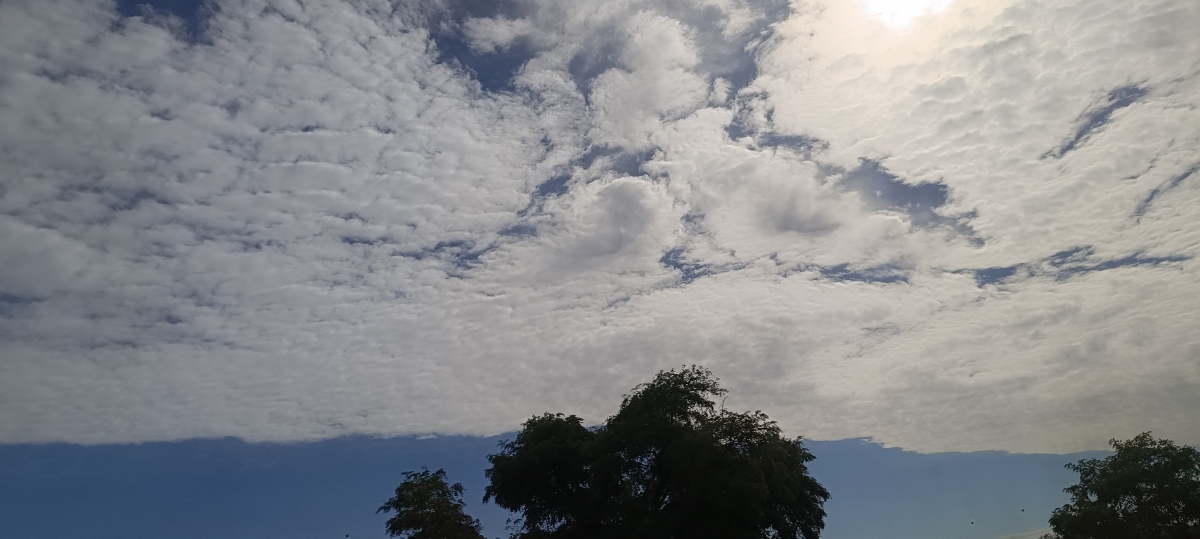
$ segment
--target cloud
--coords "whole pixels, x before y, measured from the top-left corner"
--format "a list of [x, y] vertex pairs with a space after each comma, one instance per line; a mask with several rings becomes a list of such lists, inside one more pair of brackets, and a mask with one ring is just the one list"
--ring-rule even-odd
[[5, 268], [3, 281], [0, 285], [0, 293], [8, 297], [10, 302], [22, 302], [46, 298], [73, 288], [73, 283], [85, 268], [89, 254], [87, 248], [50, 230], [35, 228], [11, 218], [0, 220], [0, 264]]
[[887, 27], [852, 3], [791, 5], [751, 1], [554, 3], [227, 0], [184, 39], [166, 17], [122, 17], [111, 2], [0, 3], [0, 365], [0, 442], [128, 442], [230, 435], [252, 440], [309, 440], [347, 434], [500, 433], [545, 410], [562, 410], [600, 421], [628, 389], [661, 369], [694, 362], [710, 366], [731, 387], [731, 407], [762, 408], [791, 432], [823, 440], [863, 436], [916, 450], [1076, 451], [1145, 430], [1195, 444], [1199, 345], [1195, 339], [1197, 164], [1197, 10], [1186, 2], [954, 2], [900, 30]]
[[493, 18], [485, 17], [468, 19], [464, 24], [464, 32], [470, 40], [471, 47], [475, 52], [492, 53], [510, 47], [516, 39], [531, 34], [535, 30], [530, 19], [511, 20], [501, 16]]

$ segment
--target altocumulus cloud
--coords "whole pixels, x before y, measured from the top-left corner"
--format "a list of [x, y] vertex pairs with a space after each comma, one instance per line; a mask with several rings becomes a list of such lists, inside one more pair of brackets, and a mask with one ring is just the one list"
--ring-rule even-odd
[[446, 2], [223, 0], [211, 4], [194, 30], [166, 13], [122, 17], [112, 2], [15, 0], [0, 8], [0, 441], [103, 443], [229, 436], [255, 441], [311, 440], [347, 434], [496, 434], [544, 410], [565, 410], [599, 421], [627, 389], [659, 369], [695, 362], [710, 366], [733, 391], [728, 407], [763, 409], [790, 431], [823, 440], [861, 436], [916, 450], [1074, 451], [1146, 430], [1187, 443], [1200, 443], [1200, 308], [1200, 228], [1200, 5], [1188, 0], [955, 1], [904, 26], [890, 26], [855, 2], [740, 1]]

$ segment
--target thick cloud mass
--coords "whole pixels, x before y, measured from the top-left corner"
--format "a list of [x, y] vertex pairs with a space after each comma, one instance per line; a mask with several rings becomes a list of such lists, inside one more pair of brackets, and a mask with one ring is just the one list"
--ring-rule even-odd
[[164, 12], [123, 18], [112, 2], [16, 0], [0, 4], [0, 442], [129, 442], [219, 436], [286, 442], [350, 434], [499, 433], [544, 410], [575, 412], [597, 422], [612, 411], [622, 392], [661, 369], [695, 362], [711, 367], [733, 392], [727, 407], [764, 409], [789, 432], [823, 440], [861, 436], [916, 450], [1076, 451], [1145, 430], [1186, 443], [1200, 443], [1200, 265], [1200, 5], [1190, 0], [956, 0], [903, 26], [890, 26], [855, 1], [791, 3], [733, 0], [444, 2], [219, 0], [193, 25]]

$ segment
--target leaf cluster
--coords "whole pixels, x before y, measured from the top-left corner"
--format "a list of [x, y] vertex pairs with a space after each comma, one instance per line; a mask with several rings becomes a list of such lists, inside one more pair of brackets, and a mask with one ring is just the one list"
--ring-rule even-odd
[[404, 480], [397, 488], [393, 497], [386, 501], [376, 512], [397, 513], [385, 523], [385, 529], [390, 536], [408, 539], [483, 539], [480, 523], [465, 513], [462, 498], [464, 487], [458, 483], [451, 485], [447, 483], [444, 468], [433, 472], [428, 470], [403, 472]]
[[1200, 539], [1200, 452], [1191, 447], [1179, 446], [1168, 440], [1156, 440], [1147, 431], [1127, 441], [1109, 440], [1116, 453], [1104, 459], [1084, 459], [1066, 466], [1080, 475], [1079, 483], [1063, 490], [1071, 495], [1071, 502], [1054, 511], [1050, 521], [1052, 532], [1051, 539]]
[[805, 464], [814, 458], [798, 439], [785, 439], [777, 425], [761, 412], [734, 413], [717, 407], [715, 400], [726, 394], [710, 371], [699, 367], [660, 372], [653, 381], [638, 386], [624, 398], [619, 411], [598, 427], [589, 428], [575, 415], [547, 414], [529, 419], [514, 439], [501, 444], [500, 453], [488, 456], [492, 466], [486, 473], [491, 482], [484, 499], [521, 514], [514, 539], [582, 539], [619, 537], [633, 539], [744, 539], [816, 539], [823, 526], [823, 504], [830, 494], [809, 475]]

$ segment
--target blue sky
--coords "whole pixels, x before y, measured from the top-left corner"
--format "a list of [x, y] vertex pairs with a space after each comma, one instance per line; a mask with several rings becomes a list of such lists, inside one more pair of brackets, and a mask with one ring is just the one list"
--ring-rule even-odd
[[[0, 460], [9, 526], [75, 526], [95, 510], [124, 538], [191, 523], [198, 533], [238, 516], [248, 537], [287, 518], [306, 532], [360, 523], [372, 534], [381, 518], [367, 514], [405, 468], [445, 466], [475, 491], [493, 438], [550, 409], [595, 420], [612, 415], [625, 392], [664, 369], [701, 364], [722, 380], [731, 409], [765, 411], [788, 434], [813, 439], [818, 477], [832, 489], [830, 537], [859, 537], [867, 528], [988, 537], [1036, 526], [1061, 499], [1067, 457], [1148, 431], [1184, 444], [1200, 444], [1200, 227], [1200, 5], [1192, 0], [594, 0], [413, 0], [15, 0], [0, 2]], [[52, 522], [44, 514], [70, 495], [84, 509]], [[192, 514], [163, 494], [177, 491], [202, 509]], [[1022, 517], [1008, 503], [1018, 498], [1031, 504]]]
[[[230, 439], [106, 446], [49, 445], [0, 447], [0, 528], [5, 536], [34, 539], [269, 538], [315, 539], [345, 537], [383, 538], [383, 516], [373, 512], [399, 483], [401, 472], [425, 467], [446, 469], [451, 480], [465, 484], [468, 512], [482, 520], [486, 537], [503, 537], [507, 512], [481, 502], [486, 458], [502, 437], [377, 438], [351, 437], [304, 444], [252, 444]], [[949, 538], [993, 538], [1044, 529], [1050, 510], [1066, 502], [1061, 489], [1077, 480], [1062, 464], [1101, 453], [1066, 455], [1020, 455], [996, 452], [919, 454], [858, 440], [807, 443], [817, 457], [809, 471], [831, 491], [825, 536], [831, 539], [944, 537]]]

